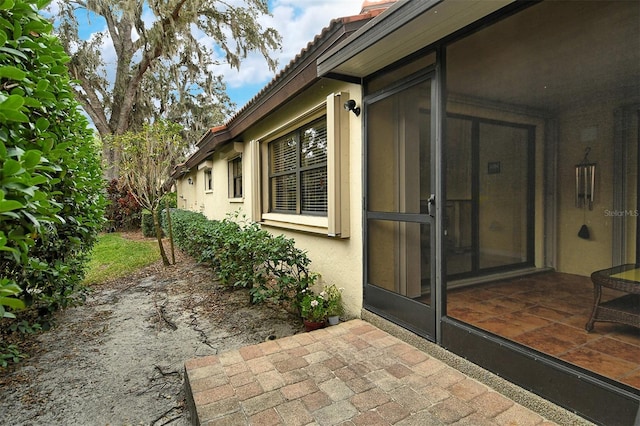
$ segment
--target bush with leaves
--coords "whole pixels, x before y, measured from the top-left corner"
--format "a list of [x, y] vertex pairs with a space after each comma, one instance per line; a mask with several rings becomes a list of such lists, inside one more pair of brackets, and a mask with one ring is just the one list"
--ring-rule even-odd
[[154, 226], [152, 214], [147, 210], [143, 210], [141, 217], [141, 227], [142, 233], [144, 237], [156, 237]]
[[104, 205], [102, 173], [97, 146], [92, 132], [74, 97], [65, 63], [69, 60], [57, 39], [51, 35], [52, 25], [37, 13], [47, 2], [43, 0], [0, 0], [0, 303], [5, 317], [21, 305], [13, 301], [16, 296], [45, 313], [82, 300], [82, 282], [86, 260], [104, 220]]
[[281, 235], [275, 236], [260, 228], [259, 224], [249, 221], [238, 213], [232, 214], [220, 221], [209, 221], [203, 214], [181, 210], [173, 210], [171, 214], [175, 241], [179, 248], [199, 261], [211, 265], [223, 284], [231, 288], [249, 288], [253, 303], [273, 302], [285, 305], [299, 312], [304, 290], [316, 283], [317, 275], [309, 271], [310, 260], [305, 252], [295, 247], [294, 240]]
[[108, 184], [106, 190], [107, 203], [105, 215], [107, 222], [108, 231], [141, 229], [141, 220], [142, 208], [126, 185], [122, 180], [112, 179]]
[[174, 210], [171, 217], [173, 226], [173, 235], [175, 243], [180, 249], [200, 262], [210, 263], [210, 259], [205, 258], [202, 254], [204, 247], [211, 241], [206, 239], [207, 226], [212, 226], [216, 223], [208, 220], [203, 214], [195, 212], [180, 210]]

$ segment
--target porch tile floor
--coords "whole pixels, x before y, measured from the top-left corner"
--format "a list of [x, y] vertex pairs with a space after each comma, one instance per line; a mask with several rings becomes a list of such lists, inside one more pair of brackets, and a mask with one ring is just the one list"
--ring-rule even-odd
[[208, 425], [438, 425], [446, 424], [469, 425], [554, 425], [541, 414], [536, 413], [405, 342], [362, 320], [351, 320], [332, 327], [270, 341], [207, 357], [186, 361], [186, 389], [193, 424]]
[[[449, 316], [504, 337], [635, 388], [640, 389], [640, 329], [615, 323], [596, 322], [592, 333], [585, 332], [585, 326], [593, 308], [593, 286], [589, 277], [558, 273], [545, 273], [522, 278], [464, 288], [450, 291], [447, 299]], [[622, 294], [613, 290], [603, 289], [603, 301]]]

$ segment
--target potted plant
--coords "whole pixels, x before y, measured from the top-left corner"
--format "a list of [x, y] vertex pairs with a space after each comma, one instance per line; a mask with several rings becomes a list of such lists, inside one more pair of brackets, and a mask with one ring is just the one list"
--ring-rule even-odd
[[324, 299], [326, 303], [327, 313], [327, 318], [330, 325], [334, 325], [338, 324], [340, 315], [342, 315], [344, 311], [342, 303], [342, 291], [345, 289], [336, 287], [335, 284], [324, 286], [324, 290], [320, 294]]
[[302, 316], [306, 331], [310, 331], [319, 328], [324, 327], [327, 314], [327, 305], [325, 299], [319, 294], [315, 294], [311, 289], [305, 289], [301, 291], [303, 292], [300, 307], [301, 316]]

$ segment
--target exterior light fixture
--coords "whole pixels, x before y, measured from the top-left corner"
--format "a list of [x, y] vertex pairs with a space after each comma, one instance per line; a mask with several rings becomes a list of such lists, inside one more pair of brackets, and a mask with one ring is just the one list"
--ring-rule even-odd
[[359, 116], [361, 111], [360, 107], [356, 107], [356, 101], [352, 99], [351, 99], [346, 102], [345, 101], [344, 107], [346, 110], [351, 111], [357, 116]]

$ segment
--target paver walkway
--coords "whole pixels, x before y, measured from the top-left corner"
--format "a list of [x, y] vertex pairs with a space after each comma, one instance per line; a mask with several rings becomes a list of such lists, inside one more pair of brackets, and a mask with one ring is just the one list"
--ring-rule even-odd
[[522, 406], [420, 350], [362, 320], [351, 320], [332, 327], [241, 348], [217, 355], [189, 360], [185, 363], [187, 395], [193, 424], [208, 425], [309, 425], [439, 425], [444, 424], [467, 425], [555, 425], [540, 415]]

